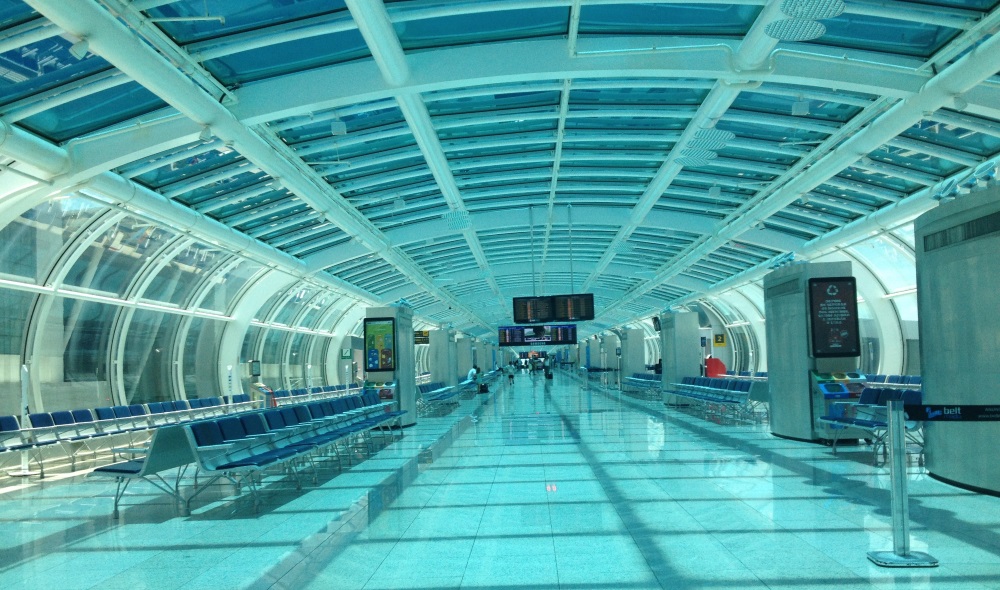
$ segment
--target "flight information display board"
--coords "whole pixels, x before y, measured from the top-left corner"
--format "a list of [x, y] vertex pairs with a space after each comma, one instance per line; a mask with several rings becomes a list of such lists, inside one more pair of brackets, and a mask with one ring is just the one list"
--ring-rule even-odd
[[550, 322], [566, 322], [585, 321], [594, 319], [595, 313], [593, 294], [570, 294], [564, 295], [533, 297], [514, 297], [513, 302], [513, 315], [514, 323], [521, 324], [542, 324]]
[[859, 330], [856, 283], [854, 277], [809, 278], [809, 304], [811, 335], [811, 353], [814, 358], [847, 357], [860, 357], [861, 350]]
[[532, 324], [552, 321], [553, 315], [553, 310], [552, 306], [553, 302], [551, 297], [515, 297], [513, 300], [513, 317], [515, 323], [527, 323]]
[[395, 371], [395, 318], [364, 318], [365, 363], [367, 371]]
[[576, 326], [572, 324], [562, 325], [514, 326], [501, 326], [498, 330], [498, 340], [499, 346], [554, 345], [577, 344]]
[[595, 314], [593, 294], [582, 294], [558, 295], [552, 297], [553, 301], [553, 321], [559, 322], [582, 321], [593, 320]]

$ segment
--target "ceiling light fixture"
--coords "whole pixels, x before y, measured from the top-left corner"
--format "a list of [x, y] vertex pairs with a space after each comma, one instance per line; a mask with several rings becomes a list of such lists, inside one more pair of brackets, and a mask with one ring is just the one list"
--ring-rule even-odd
[[68, 50], [71, 56], [72, 56], [78, 60], [82, 60], [89, 52], [89, 43], [86, 39], [82, 39], [71, 46]]
[[800, 96], [798, 100], [791, 104], [791, 116], [808, 116], [810, 113], [810, 102], [802, 97]]
[[199, 134], [198, 138], [202, 143], [211, 141], [214, 136], [210, 126], [204, 126]]
[[346, 123], [340, 120], [331, 120], [331, 135], [335, 136], [342, 135], [346, 135], [348, 131]]

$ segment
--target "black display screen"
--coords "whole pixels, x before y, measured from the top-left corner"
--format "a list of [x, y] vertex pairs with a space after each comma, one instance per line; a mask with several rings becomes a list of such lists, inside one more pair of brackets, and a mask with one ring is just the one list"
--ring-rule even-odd
[[565, 325], [510, 326], [501, 326], [498, 330], [498, 340], [499, 346], [563, 345], [577, 343], [576, 325], [569, 324]]
[[584, 321], [594, 319], [595, 313], [593, 294], [575, 294], [533, 297], [514, 297], [513, 302], [513, 322], [519, 324], [543, 324], [547, 323]]
[[559, 322], [570, 321], [582, 321], [593, 320], [595, 315], [594, 302], [593, 294], [586, 294], [557, 295], [552, 297], [553, 301], [553, 321]]
[[847, 357], [858, 357], [861, 351], [859, 332], [856, 283], [854, 277], [809, 278], [809, 302], [811, 337], [811, 353], [814, 358]]
[[414, 331], [414, 345], [429, 344], [429, 331]]

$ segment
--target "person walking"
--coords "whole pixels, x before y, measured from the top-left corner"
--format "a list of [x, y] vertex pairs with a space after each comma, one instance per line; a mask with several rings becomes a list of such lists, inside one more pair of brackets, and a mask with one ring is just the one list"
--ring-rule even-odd
[[508, 379], [508, 384], [512, 386], [514, 383], [515, 369], [515, 365], [514, 361], [509, 362], [504, 368], [504, 372]]

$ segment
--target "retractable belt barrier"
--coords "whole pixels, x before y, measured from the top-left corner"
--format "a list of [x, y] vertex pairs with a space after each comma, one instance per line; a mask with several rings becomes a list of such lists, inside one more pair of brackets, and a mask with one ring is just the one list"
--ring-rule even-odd
[[910, 551], [908, 500], [906, 483], [904, 421], [969, 422], [1000, 421], [1000, 405], [903, 405], [902, 401], [888, 401], [888, 429], [890, 460], [891, 495], [894, 551], [874, 551], [867, 554], [872, 563], [885, 567], [936, 567], [939, 561], [926, 553]]

